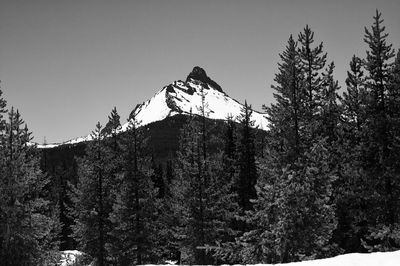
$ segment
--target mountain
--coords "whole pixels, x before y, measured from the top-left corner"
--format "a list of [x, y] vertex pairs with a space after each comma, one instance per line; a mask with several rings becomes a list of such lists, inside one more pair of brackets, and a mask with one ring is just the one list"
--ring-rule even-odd
[[[228, 96], [217, 83], [207, 76], [206, 72], [201, 67], [195, 67], [187, 77], [185, 81], [176, 81], [164, 87], [149, 100], [137, 106], [132, 110], [144, 128], [148, 152], [156, 164], [162, 166], [163, 171], [167, 171], [167, 165], [172, 163], [176, 157], [176, 153], [179, 149], [179, 137], [182, 128], [187, 121], [188, 113], [200, 114], [199, 109], [203, 93], [209, 117], [208, 121], [210, 135], [220, 136], [225, 127], [224, 119], [229, 115], [236, 117], [240, 114], [243, 105]], [[64, 195], [68, 187], [68, 182], [76, 185], [78, 174], [77, 158], [84, 157], [87, 143], [93, 138], [89, 135], [65, 142], [45, 145], [38, 145], [41, 153], [41, 169], [51, 176], [55, 191], [60, 191], [60, 219], [64, 225], [61, 234], [61, 246], [63, 250], [75, 248], [75, 243], [71, 237], [70, 226], [73, 222], [67, 214], [66, 205], [70, 204], [68, 198]], [[263, 148], [262, 140], [266, 133], [265, 130], [268, 123], [265, 115], [254, 111], [252, 117], [259, 129], [255, 131], [255, 140], [258, 144], [256, 153], [262, 154]], [[221, 148], [217, 144], [210, 147], [210, 153]], [[123, 124], [119, 133], [123, 134], [127, 129], [127, 124]]]
[[[200, 114], [201, 99], [203, 94], [206, 105], [205, 109], [210, 119], [219, 120], [225, 120], [229, 115], [235, 119], [240, 115], [243, 105], [237, 101], [228, 96], [217, 83], [207, 76], [205, 70], [196, 65], [187, 77], [186, 81], [178, 80], [164, 87], [155, 94], [152, 98], [145, 102], [136, 106], [132, 112], [134, 112], [138, 121], [140, 121], [140, 125], [143, 126], [178, 115], [187, 115], [191, 112], [196, 115]], [[255, 127], [266, 131], [268, 125], [268, 121], [265, 114], [253, 110], [252, 118], [255, 122]], [[73, 144], [92, 140], [91, 134], [86, 136], [73, 139], [63, 143], [50, 144], [44, 145], [39, 145], [39, 148], [52, 148], [60, 145]], [[126, 131], [128, 127], [128, 122], [122, 125], [120, 132]]]

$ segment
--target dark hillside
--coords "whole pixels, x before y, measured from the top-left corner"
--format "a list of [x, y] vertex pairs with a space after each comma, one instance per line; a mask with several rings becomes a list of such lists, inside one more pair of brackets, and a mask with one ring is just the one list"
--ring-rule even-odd
[[[54, 148], [42, 149], [42, 156], [41, 165], [42, 169], [52, 177], [52, 189], [55, 201], [59, 202], [60, 210], [60, 218], [63, 223], [61, 250], [74, 249], [75, 244], [69, 236], [71, 232], [69, 227], [72, 222], [66, 215], [69, 203], [68, 196], [68, 181], [75, 185], [77, 178], [77, 166], [75, 158], [84, 156], [86, 144], [82, 142], [83, 143], [63, 145]], [[148, 152], [154, 159], [157, 164], [161, 164], [165, 168], [168, 160], [172, 161], [176, 159], [176, 152], [178, 149], [180, 131], [186, 120], [187, 115], [177, 115], [150, 124], [145, 126], [146, 134], [148, 138]], [[222, 133], [224, 128], [224, 122], [220, 120], [208, 120], [213, 125], [211, 133], [217, 135]], [[257, 130], [257, 136], [260, 141], [265, 134], [265, 131]], [[216, 145], [211, 147], [211, 151], [216, 151], [221, 148]], [[261, 149], [258, 150], [259, 154], [261, 154]]]

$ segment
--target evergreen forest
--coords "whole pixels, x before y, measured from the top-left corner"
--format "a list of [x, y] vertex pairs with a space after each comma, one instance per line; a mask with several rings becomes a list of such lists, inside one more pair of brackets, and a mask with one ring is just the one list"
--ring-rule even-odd
[[364, 55], [350, 57], [344, 88], [335, 78], [335, 63], [328, 62], [323, 43], [315, 43], [313, 27], [306, 25], [298, 35], [290, 35], [282, 50], [272, 86], [274, 103], [262, 106], [269, 119], [269, 131], [254, 128], [251, 105], [246, 102], [239, 117], [227, 117], [225, 121], [210, 120], [208, 106], [204, 98], [199, 108], [201, 115], [190, 114], [181, 117], [182, 123], [176, 143], [176, 151], [165, 155], [161, 161], [149, 144], [152, 140], [145, 127], [141, 127], [133, 111], [128, 118], [129, 130], [118, 135], [122, 122], [116, 108], [112, 109], [105, 125], [98, 123], [93, 127], [92, 140], [78, 147], [72, 152], [64, 148], [72, 163], [51, 165], [46, 153], [31, 142], [32, 135], [18, 110], [8, 106], [0, 89], [0, 264], [5, 266], [58, 265], [60, 250], [75, 249], [87, 253], [97, 266], [117, 265], [162, 264], [169, 260], [182, 264], [234, 264], [283, 263], [331, 257], [340, 254], [355, 252], [395, 251], [400, 249], [400, 49], [389, 43], [382, 14], [377, 10], [360, 43], [368, 48]]

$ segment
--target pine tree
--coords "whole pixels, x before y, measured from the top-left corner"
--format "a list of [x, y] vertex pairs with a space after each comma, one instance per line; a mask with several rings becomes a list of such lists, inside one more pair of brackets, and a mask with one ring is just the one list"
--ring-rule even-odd
[[250, 229], [249, 224], [245, 219], [245, 213], [252, 209], [252, 201], [256, 198], [255, 184], [257, 179], [258, 173], [256, 165], [256, 159], [254, 138], [255, 138], [253, 129], [254, 123], [251, 119], [252, 109], [246, 102], [239, 117], [239, 130], [236, 129], [235, 122], [228, 116], [226, 127], [226, 131], [224, 137], [224, 150], [221, 155], [222, 165], [222, 172], [219, 174], [224, 184], [220, 184], [222, 195], [225, 195], [225, 199], [232, 204], [225, 204], [225, 216], [230, 218], [225, 221], [229, 233], [225, 237], [223, 241], [219, 241], [215, 252], [215, 256], [221, 263], [240, 263], [242, 260], [240, 252], [242, 248], [241, 243], [235, 240], [238, 237]]
[[288, 171], [282, 170], [295, 161], [303, 148], [301, 126], [304, 122], [304, 105], [307, 96], [301, 88], [302, 76], [300, 65], [300, 58], [297, 51], [297, 44], [290, 35], [286, 49], [280, 56], [282, 62], [278, 65], [279, 71], [275, 76], [276, 85], [271, 86], [275, 91], [274, 96], [277, 102], [268, 107], [264, 106], [270, 120], [265, 159], [260, 161], [261, 175], [256, 185], [257, 193], [257, 198], [255, 201], [254, 211], [248, 212], [247, 218], [247, 222], [252, 225], [252, 229], [241, 237], [240, 241], [243, 245], [241, 257], [243, 263], [270, 262], [276, 262], [286, 260], [283, 258], [284, 251], [279, 251], [284, 247], [279, 247], [275, 250], [275, 243], [280, 239], [277, 233], [277, 224], [283, 221], [278, 216], [283, 195], [284, 183], [281, 177]]
[[397, 55], [394, 62], [390, 72], [390, 78], [388, 84], [388, 111], [390, 115], [390, 123], [392, 124], [391, 129], [392, 132], [389, 134], [398, 136], [399, 134], [398, 130], [400, 129], [399, 119], [400, 113], [400, 50], [398, 50]]
[[392, 45], [387, 44], [386, 40], [388, 36], [382, 23], [381, 13], [377, 10], [374, 18], [374, 22], [370, 31], [365, 27], [365, 36], [364, 41], [368, 44], [369, 48], [365, 61], [365, 66], [367, 73], [367, 82], [366, 86], [368, 95], [366, 128], [363, 141], [363, 147], [365, 150], [365, 169], [367, 173], [369, 182], [376, 191], [375, 196], [371, 198], [371, 202], [375, 208], [375, 212], [371, 214], [370, 218], [372, 222], [371, 226], [369, 239], [374, 242], [378, 240], [379, 244], [374, 244], [375, 248], [370, 246], [367, 241], [366, 246], [371, 250], [392, 250], [400, 247], [399, 204], [398, 197], [400, 188], [400, 184], [397, 177], [400, 172], [398, 165], [398, 159], [400, 154], [398, 152], [398, 131], [394, 122], [398, 118], [398, 113], [390, 111], [390, 106], [394, 106], [392, 101], [396, 101], [396, 97], [390, 97], [394, 94], [390, 91], [390, 81], [392, 76], [393, 62], [390, 61], [395, 55]]
[[239, 135], [238, 161], [239, 167], [238, 179], [236, 182], [235, 186], [238, 195], [239, 205], [243, 213], [248, 210], [252, 209], [252, 204], [250, 200], [256, 198], [256, 193], [255, 186], [257, 179], [257, 171], [255, 153], [254, 133], [253, 129], [254, 125], [254, 121], [251, 120], [252, 111], [251, 107], [245, 101], [245, 104], [241, 111], [241, 114], [238, 119], [240, 124]]
[[[177, 230], [183, 239], [182, 243], [182, 247], [186, 246], [187, 251], [183, 250], [182, 259], [188, 263], [205, 264], [211, 260], [210, 256], [206, 256], [205, 249], [206, 242], [208, 239], [206, 231], [206, 215], [205, 210], [206, 206], [206, 179], [210, 180], [205, 168], [207, 163], [203, 160], [208, 156], [202, 153], [207, 145], [201, 141], [205, 135], [203, 131], [205, 127], [201, 127], [200, 123], [196, 120], [195, 116], [191, 114], [187, 123], [183, 128], [180, 137], [180, 148], [178, 154], [178, 176], [175, 181], [173, 190], [175, 205], [175, 210], [177, 214], [181, 213], [183, 218]], [[205, 112], [204, 108], [199, 112]], [[201, 101], [204, 102], [203, 96]]]
[[168, 159], [166, 163], [166, 169], [165, 178], [165, 182], [169, 185], [170, 185], [175, 175], [174, 170], [174, 164], [172, 159]]
[[220, 153], [214, 154], [208, 152], [213, 140], [210, 136], [210, 128], [206, 117], [207, 111], [207, 105], [202, 96], [202, 104], [199, 109], [201, 116], [197, 117], [190, 115], [182, 130], [180, 138], [180, 146], [176, 168], [176, 177], [172, 184], [173, 206], [175, 216], [179, 217], [175, 227], [175, 238], [181, 247], [181, 263], [209, 264], [217, 262], [217, 244], [229, 240], [232, 233], [230, 224], [237, 209], [231, 191], [230, 185], [223, 176], [222, 157]]
[[[318, 122], [312, 118], [318, 111], [320, 107], [321, 96], [321, 92], [323, 85], [323, 80], [321, 76], [321, 71], [325, 68], [327, 54], [323, 52], [323, 45], [322, 41], [317, 47], [312, 47], [314, 40], [314, 33], [307, 24], [303, 31], [298, 35], [299, 43], [298, 52], [300, 59], [301, 71], [304, 77], [302, 86], [307, 99], [307, 103], [305, 113], [308, 117], [309, 121]], [[318, 124], [309, 127], [309, 131], [305, 137], [312, 141], [316, 136], [318, 128]]]
[[238, 246], [235, 240], [242, 232], [238, 229], [242, 228], [242, 217], [240, 217], [241, 210], [239, 208], [237, 192], [235, 188], [238, 178], [238, 162], [237, 139], [237, 126], [232, 116], [228, 116], [225, 123], [225, 128], [223, 134], [214, 136], [215, 146], [220, 146], [224, 149], [213, 156], [217, 171], [214, 175], [213, 186], [219, 188], [215, 192], [216, 197], [215, 202], [220, 202], [217, 208], [213, 211], [220, 214], [215, 216], [225, 225], [223, 234], [219, 236], [215, 246], [209, 246], [208, 250], [212, 253], [216, 263], [221, 264], [235, 264], [241, 262], [237, 255], [237, 250]]
[[76, 248], [76, 243], [72, 235], [73, 231], [71, 226], [74, 222], [73, 205], [70, 197], [75, 185], [70, 184], [72, 180], [76, 180], [76, 170], [77, 168], [75, 160], [70, 168], [64, 163], [61, 165], [53, 167], [53, 169], [46, 172], [49, 174], [52, 181], [51, 186], [53, 189], [55, 197], [58, 197], [55, 200], [59, 202], [59, 219], [62, 225], [60, 239], [61, 237], [60, 250], [70, 250]]
[[110, 196], [112, 201], [110, 204], [111, 207], [115, 201], [118, 188], [120, 183], [118, 179], [118, 173], [121, 167], [121, 160], [120, 156], [121, 152], [120, 141], [120, 134], [121, 128], [120, 117], [115, 106], [108, 117], [108, 121], [106, 125], [102, 130], [101, 134], [104, 135], [104, 144], [108, 152], [108, 169], [111, 188], [110, 189]]
[[57, 206], [50, 203], [46, 190], [49, 180], [47, 176], [41, 172], [39, 158], [35, 146], [28, 145], [32, 138], [27, 126], [23, 127], [24, 122], [19, 113], [12, 108], [8, 114], [8, 121], [2, 117], [6, 110], [5, 100], [0, 97], [0, 119], [1, 123], [0, 134], [0, 223], [0, 259], [5, 266], [42, 265], [52, 265], [57, 261], [56, 254], [58, 247], [58, 236], [60, 225], [57, 218]]
[[[340, 88], [337, 81], [333, 78], [333, 73], [335, 66], [333, 62], [331, 62], [326, 69], [325, 73], [322, 73], [323, 79], [323, 86], [321, 92], [321, 111], [318, 116], [321, 116], [320, 126], [320, 130], [319, 134], [327, 138], [328, 143], [331, 144], [337, 141], [337, 129], [341, 112], [339, 105], [339, 98], [338, 92]], [[333, 144], [331, 152], [335, 152], [334, 151], [335, 146]]]
[[[179, 207], [175, 201], [176, 191], [174, 194], [175, 176], [174, 169], [176, 168], [172, 160], [168, 159], [166, 163], [165, 171], [161, 171], [162, 173], [161, 177], [163, 182], [162, 189], [162, 194], [160, 194], [160, 190], [158, 188], [157, 211], [157, 240], [155, 245], [158, 247], [158, 262], [163, 264], [167, 260], [177, 261], [177, 264], [180, 264], [180, 246], [182, 238], [180, 234], [182, 230], [180, 225], [181, 217], [175, 215]], [[158, 177], [156, 180], [162, 181]], [[177, 186], [175, 189], [180, 190]], [[161, 165], [160, 168], [155, 167], [162, 170]]]
[[225, 125], [226, 127], [223, 138], [224, 142], [223, 159], [223, 167], [226, 179], [226, 184], [234, 181], [236, 177], [238, 171], [237, 166], [237, 145], [236, 126], [235, 122], [232, 116], [228, 116]]
[[[391, 167], [391, 173], [393, 173], [394, 179], [390, 184], [394, 189], [390, 191], [391, 195], [388, 200], [389, 210], [392, 208], [394, 214], [393, 221], [394, 227], [397, 227], [397, 233], [400, 233], [400, 183], [398, 177], [400, 173], [400, 163], [398, 159], [400, 156], [400, 51], [399, 49], [391, 71], [388, 87], [388, 102], [389, 124], [390, 124], [389, 131], [390, 140], [389, 148], [391, 152], [388, 160]], [[400, 247], [400, 237], [396, 235], [396, 247]]]
[[[2, 96], [3, 93], [0, 88], [0, 132], [4, 133], [6, 121], [4, 116], [5, 116], [7, 112], [6, 107], [6, 101]], [[4, 137], [3, 135], [2, 133], [2, 137]]]
[[[279, 160], [283, 160], [282, 164], [293, 162], [302, 151], [304, 147], [303, 141], [304, 137], [300, 129], [305, 123], [305, 119], [304, 115], [307, 101], [307, 95], [302, 91], [303, 79], [300, 57], [297, 51], [297, 43], [293, 40], [292, 36], [290, 36], [286, 49], [280, 56], [282, 63], [278, 64], [279, 70], [274, 79], [277, 85], [270, 86], [275, 90], [274, 96], [277, 102], [269, 107], [264, 107], [268, 115], [270, 121], [269, 130], [269, 140], [273, 142], [269, 144], [280, 151], [284, 156]], [[282, 137], [288, 142], [283, 144]]]
[[118, 141], [118, 134], [121, 129], [120, 117], [116, 109], [116, 107], [114, 107], [111, 112], [111, 113], [108, 117], [108, 121], [102, 132], [105, 135], [110, 137], [105, 140], [111, 141], [112, 149], [114, 153], [118, 153], [119, 152]]
[[390, 78], [388, 84], [388, 94], [389, 104], [388, 109], [389, 113], [393, 116], [392, 120], [389, 122], [393, 122], [397, 125], [393, 126], [393, 128], [400, 128], [396, 126], [399, 124], [398, 117], [398, 116], [400, 112], [399, 107], [400, 109], [400, 50], [398, 50], [396, 57], [390, 72]]
[[155, 230], [156, 228], [155, 213], [157, 192], [151, 179], [150, 162], [149, 158], [145, 154], [145, 140], [143, 136], [142, 128], [138, 128], [138, 122], [133, 112], [128, 119], [129, 125], [126, 134], [122, 140], [122, 171], [121, 175], [122, 181], [110, 218], [113, 224], [113, 229], [111, 233], [115, 239], [119, 239], [119, 244], [114, 251], [113, 256], [115, 265], [136, 265], [151, 262], [155, 254], [155, 247], [154, 243], [157, 239]]
[[[260, 175], [256, 186], [257, 192], [257, 198], [254, 202], [254, 209], [246, 213], [246, 220], [252, 229], [244, 234], [239, 240], [243, 248], [240, 250], [243, 263], [273, 263], [294, 261], [307, 258], [324, 257], [331, 250], [330, 243], [332, 233], [336, 225], [334, 207], [331, 201], [335, 173], [331, 167], [330, 145], [327, 141], [329, 132], [323, 132], [318, 126], [329, 122], [329, 117], [334, 114], [333, 110], [337, 111], [335, 101], [337, 85], [332, 76], [333, 64], [329, 67], [327, 73], [323, 75], [318, 72], [325, 61], [325, 55], [314, 62], [315, 57], [321, 53], [322, 44], [311, 53], [309, 46], [312, 42], [313, 35], [307, 26], [304, 34], [300, 34], [303, 48], [297, 50], [295, 41], [290, 37], [285, 51], [280, 55], [282, 61], [279, 65], [279, 71], [275, 78], [274, 95], [276, 102], [266, 109], [270, 121], [265, 159], [259, 161]], [[308, 65], [311, 72], [306, 72]]]
[[157, 189], [157, 198], [161, 199], [162, 198], [164, 197], [165, 193], [165, 186], [166, 186], [163, 173], [163, 168], [161, 163], [159, 163], [157, 164], [153, 155], [151, 158], [151, 166], [153, 174], [152, 174], [151, 178], [155, 188]]
[[352, 59], [350, 63], [350, 71], [347, 71], [347, 76], [346, 81], [347, 91], [344, 92], [341, 100], [341, 104], [343, 107], [343, 113], [347, 131], [353, 132], [354, 130], [361, 131], [361, 126], [364, 122], [365, 118], [365, 107], [366, 99], [365, 82], [365, 78], [363, 70], [363, 63], [361, 59], [353, 55]]
[[[180, 264], [180, 252], [179, 250], [180, 246], [179, 239], [177, 239], [177, 221], [180, 219], [174, 215], [174, 209], [172, 189], [171, 181], [173, 180], [172, 163], [170, 160], [167, 164], [167, 168], [165, 172], [161, 170], [161, 176], [163, 183], [162, 187], [163, 189], [162, 195], [157, 187], [157, 197], [156, 202], [157, 208], [156, 215], [157, 225], [156, 223], [157, 238], [155, 245], [157, 248], [157, 263], [163, 263], [167, 260], [177, 261], [177, 264]], [[156, 169], [162, 169], [160, 165]]]
[[[237, 222], [237, 216], [240, 210], [237, 200], [237, 195], [234, 190], [234, 178], [229, 181], [232, 172], [226, 172], [224, 168], [223, 161], [224, 154], [220, 152], [210, 156], [210, 180], [206, 190], [208, 198], [208, 204], [206, 207], [206, 211], [208, 214], [206, 225], [209, 229], [208, 234], [211, 235], [209, 242], [206, 244], [207, 252], [211, 254], [213, 258], [213, 264], [234, 263], [239, 262], [231, 256], [231, 249], [228, 248], [228, 253], [226, 253], [226, 244], [229, 245], [240, 233], [236, 226]], [[237, 175], [235, 171], [234, 176]]]
[[338, 128], [338, 140], [336, 143], [336, 155], [338, 168], [338, 178], [335, 182], [334, 187], [334, 196], [336, 207], [336, 213], [338, 220], [338, 226], [334, 233], [334, 241], [346, 252], [361, 252], [365, 250], [362, 247], [360, 237], [367, 221], [365, 220], [366, 214], [363, 210], [368, 203], [368, 198], [371, 193], [370, 186], [365, 178], [363, 167], [361, 140], [365, 123], [366, 115], [366, 102], [367, 96], [365, 88], [365, 79], [362, 60], [353, 55], [350, 65], [350, 71], [347, 72], [347, 77], [346, 82], [347, 88], [340, 100], [340, 107], [342, 114]]
[[105, 135], [102, 131], [102, 126], [98, 122], [95, 129], [92, 133], [93, 140], [87, 144], [86, 151], [86, 156], [78, 161], [78, 170], [79, 180], [76, 188], [71, 196], [74, 204], [75, 223], [73, 226], [73, 235], [78, 244], [79, 249], [97, 259], [98, 265], [102, 266], [107, 265], [108, 256], [106, 247], [109, 242], [108, 234], [110, 231], [111, 225], [108, 219], [109, 214], [111, 210], [111, 184], [109, 167], [109, 151], [104, 143]]
[[[118, 172], [121, 167], [120, 158], [121, 149], [120, 144], [120, 137], [119, 132], [120, 134], [121, 128], [120, 117], [115, 107], [111, 110], [111, 114], [108, 117], [108, 121], [102, 132], [104, 136], [104, 142], [109, 152], [109, 168], [110, 178], [113, 180], [109, 183], [113, 183], [116, 185], [111, 189], [115, 190], [118, 186], [118, 182], [117, 177]], [[115, 195], [112, 195], [112, 196], [115, 201]]]
[[114, 257], [112, 255], [119, 251], [120, 239], [115, 237], [111, 232], [112, 230], [112, 224], [109, 217], [111, 214], [113, 205], [115, 204], [118, 196], [121, 184], [121, 169], [122, 165], [121, 158], [121, 137], [120, 133], [121, 129], [120, 117], [115, 106], [108, 117], [108, 120], [105, 127], [101, 131], [103, 138], [102, 142], [106, 154], [103, 155], [107, 158], [107, 163], [105, 166], [105, 170], [107, 174], [105, 192], [106, 199], [105, 218], [105, 222], [107, 225], [105, 247], [108, 263], [113, 263]]
[[[266, 155], [265, 160], [261, 162], [262, 172], [262, 177], [257, 185], [258, 195], [254, 216], [250, 218], [250, 222], [254, 224], [260, 223], [261, 227], [257, 226], [255, 230], [247, 234], [245, 240], [254, 237], [258, 238], [258, 244], [252, 247], [253, 250], [250, 255], [255, 253], [257, 258], [263, 261], [273, 262], [282, 261], [287, 261], [288, 253], [287, 240], [282, 239], [278, 232], [284, 229], [277, 226], [281, 222], [288, 222], [278, 216], [284, 200], [284, 193], [287, 176], [292, 169], [296, 161], [306, 148], [304, 141], [304, 128], [306, 124], [306, 117], [304, 114], [310, 99], [311, 89], [307, 94], [303, 87], [304, 83], [303, 65], [298, 51], [297, 44], [290, 35], [286, 49], [280, 56], [282, 63], [277, 64], [279, 71], [275, 76], [276, 85], [271, 86], [275, 91], [274, 96], [277, 102], [269, 107], [264, 107], [268, 115], [270, 122], [267, 145], [269, 148]], [[274, 242], [278, 240], [281, 244], [275, 247]], [[307, 26], [305, 31], [308, 37], [310, 33]]]
[[241, 240], [244, 246], [242, 255], [244, 263], [253, 263], [260, 262], [267, 263], [288, 262], [327, 256], [330, 251], [329, 241], [336, 225], [334, 209], [329, 201], [332, 191], [332, 183], [335, 178], [331, 173], [328, 163], [329, 153], [325, 141], [315, 143], [310, 151], [305, 153], [297, 162], [282, 169], [267, 169], [267, 175], [263, 175], [257, 187], [258, 198], [255, 202], [255, 210], [248, 213], [247, 221], [254, 225], [254, 229], [244, 234]]

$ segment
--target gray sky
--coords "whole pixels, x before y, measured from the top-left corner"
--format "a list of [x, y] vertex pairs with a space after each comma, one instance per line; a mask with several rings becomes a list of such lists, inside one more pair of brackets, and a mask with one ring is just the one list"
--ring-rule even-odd
[[382, 12], [389, 35], [389, 43], [393, 43], [396, 49], [400, 48], [400, 0], [319, 1], [313, 0], [274, 1], [196, 0], [123, 1], [49, 0], [0, 0], [0, 72], [1, 88], [8, 103], [19, 109], [38, 142], [42, 142], [45, 135], [48, 142], [57, 142], [88, 134], [98, 121], [105, 123], [112, 108], [116, 106], [123, 120], [136, 105], [152, 97], [159, 89], [175, 80], [185, 79], [194, 66], [198, 65], [204, 68], [209, 76], [219, 83], [228, 95], [242, 102], [246, 99], [257, 110], [261, 110], [261, 104], [271, 104], [273, 91], [270, 86], [277, 71], [278, 54], [283, 51], [290, 34], [297, 36], [307, 23], [315, 33], [316, 42], [323, 41], [329, 60], [334, 60], [336, 65], [335, 76], [343, 86], [349, 60], [353, 54], [364, 57], [366, 48], [363, 42], [364, 26], [370, 27], [376, 7]]

